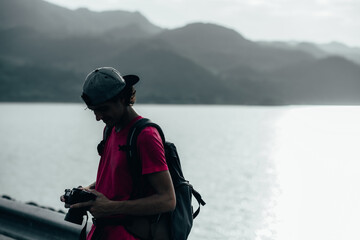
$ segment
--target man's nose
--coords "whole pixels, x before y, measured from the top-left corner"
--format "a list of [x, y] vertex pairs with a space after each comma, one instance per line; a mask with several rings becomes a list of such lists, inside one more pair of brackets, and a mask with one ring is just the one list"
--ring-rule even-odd
[[101, 114], [98, 112], [94, 112], [95, 116], [97, 121], [99, 121], [103, 118], [102, 114]]

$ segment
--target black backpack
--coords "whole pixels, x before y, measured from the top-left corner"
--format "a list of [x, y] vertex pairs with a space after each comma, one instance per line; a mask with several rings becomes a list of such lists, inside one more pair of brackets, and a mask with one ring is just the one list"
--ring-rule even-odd
[[[173, 143], [165, 141], [165, 138], [163, 132], [159, 126], [148, 119], [142, 118], [133, 125], [129, 132], [127, 143], [130, 148], [128, 152], [128, 160], [130, 160], [130, 168], [137, 172], [131, 174], [141, 174], [141, 164], [140, 160], [137, 156], [137, 152], [136, 145], [138, 136], [143, 129], [149, 126], [155, 127], [158, 131], [162, 139], [164, 145], [165, 155], [167, 163], [174, 187], [176, 196], [176, 209], [171, 213], [170, 220], [170, 225], [171, 239], [182, 240], [187, 238], [191, 230], [193, 223], [193, 221], [200, 212], [200, 205], [206, 205], [201, 196], [184, 177], [176, 147]], [[194, 196], [199, 205], [198, 209], [193, 213], [192, 200], [192, 196]]]

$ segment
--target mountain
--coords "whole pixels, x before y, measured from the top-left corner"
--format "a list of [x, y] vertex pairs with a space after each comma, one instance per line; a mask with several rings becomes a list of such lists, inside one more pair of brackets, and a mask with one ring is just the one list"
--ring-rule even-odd
[[354, 63], [360, 64], [360, 48], [358, 47], [349, 47], [344, 44], [336, 42], [330, 42], [332, 43], [318, 45], [318, 47], [329, 54], [334, 55], [342, 56], [346, 58], [351, 61], [356, 62]]
[[77, 74], [75, 72], [67, 70], [63, 70], [45, 65], [16, 65], [10, 64], [2, 59], [0, 59], [0, 71], [1, 75], [0, 82], [0, 101], [7, 102], [79, 102], [80, 100], [79, 94], [83, 81], [83, 75]]
[[39, 0], [0, 0], [0, 35], [1, 39], [0, 56], [0, 101], [31, 101], [74, 102], [80, 101], [79, 97], [83, 81], [87, 73], [99, 66], [112, 66], [117, 68], [124, 74], [138, 74], [141, 80], [137, 86], [138, 90], [137, 102], [143, 103], [229, 104], [271, 105], [288, 104], [359, 104], [360, 66], [356, 63], [357, 49], [352, 49], [344, 45], [318, 45], [311, 43], [256, 42], [248, 40], [236, 31], [216, 24], [194, 23], [175, 29], [163, 29], [154, 25], [138, 12], [115, 11], [93, 12], [86, 9], [70, 10]]
[[333, 56], [322, 59], [304, 63], [299, 65], [272, 72], [268, 77], [274, 82], [281, 86], [281, 89], [277, 92], [283, 99], [287, 99], [287, 103], [294, 104], [341, 104], [360, 103], [360, 66], [344, 58], [336, 56]]
[[[154, 34], [159, 33], [162, 29], [154, 25], [138, 12], [117, 11], [93, 12], [86, 9], [79, 9], [74, 11], [61, 7], [52, 4], [41, 0], [0, 0], [0, 29], [5, 29], [21, 27], [28, 27], [39, 32], [52, 36], [61, 38], [61, 37], [69, 35], [77, 36], [86, 34], [89, 35], [95, 35], [104, 34], [112, 30], [120, 35], [122, 30], [130, 26], [136, 26], [137, 30], [146, 34]], [[124, 33], [125, 36], [126, 29]]]
[[278, 48], [288, 50], [298, 50], [306, 52], [312, 55], [317, 58], [325, 58], [331, 56], [338, 56], [343, 57], [360, 65], [360, 47], [350, 47], [338, 42], [333, 42], [325, 44], [318, 44], [306, 42], [259, 42], [260, 44], [265, 46]]
[[312, 59], [312, 56], [308, 53], [295, 50], [286, 50], [263, 46], [254, 42], [249, 41], [235, 31], [215, 24], [194, 23], [175, 30], [164, 31], [156, 37], [170, 43], [178, 53], [193, 60], [202, 65], [207, 67], [211, 71], [216, 73], [241, 66], [245, 66], [249, 67], [256, 66], [256, 69], [263, 70], [275, 69], [284, 66]]
[[[223, 93], [227, 91], [226, 87], [219, 85], [218, 81], [212, 74], [202, 67], [177, 54], [169, 48], [165, 48], [164, 44], [160, 44], [155, 41], [151, 44], [147, 41], [138, 44], [120, 53], [114, 60], [121, 66], [132, 71], [137, 71], [143, 80], [139, 84], [139, 91], [141, 91], [141, 99], [147, 102], [187, 103], [202, 103], [206, 104], [215, 103], [226, 103]], [[128, 56], [125, 58], [122, 56]]]

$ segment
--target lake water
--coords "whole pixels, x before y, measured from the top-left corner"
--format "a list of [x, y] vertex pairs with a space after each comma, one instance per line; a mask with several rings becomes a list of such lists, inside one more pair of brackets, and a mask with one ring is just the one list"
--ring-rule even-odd
[[[189, 239], [196, 240], [220, 239], [265, 240], [319, 240], [360, 239], [358, 228], [360, 212], [360, 193], [359, 189], [360, 177], [360, 107], [334, 106], [299, 106], [277, 107], [156, 105], [135, 105], [136, 110], [142, 115], [150, 118], [161, 125], [168, 139], [176, 143], [182, 160], [183, 169], [186, 177], [202, 195], [207, 203], [196, 220]], [[64, 189], [80, 185], [87, 185], [95, 180], [98, 161], [96, 146], [101, 137], [103, 124], [95, 121], [94, 115], [81, 104], [10, 104], [2, 103], [0, 107], [1, 114], [0, 123], [0, 195], [6, 194], [21, 202], [32, 201], [44, 206], [65, 210], [58, 200]]]

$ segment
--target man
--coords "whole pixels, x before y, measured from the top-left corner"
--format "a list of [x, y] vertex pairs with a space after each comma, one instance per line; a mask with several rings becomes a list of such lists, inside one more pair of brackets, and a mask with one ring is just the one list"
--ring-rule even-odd
[[[91, 72], [86, 78], [83, 87], [82, 98], [90, 109], [94, 112], [97, 121], [102, 120], [111, 130], [103, 149], [99, 164], [96, 182], [84, 188], [98, 196], [96, 200], [72, 205], [71, 208], [87, 207], [95, 219], [117, 219], [126, 219], [125, 216], [151, 215], [171, 211], [175, 208], [176, 200], [170, 174], [166, 163], [163, 145], [159, 132], [154, 127], [146, 127], [139, 135], [137, 141], [137, 150], [142, 163], [142, 182], [144, 195], [137, 199], [131, 198], [134, 188], [133, 178], [130, 172], [126, 150], [120, 147], [127, 145], [127, 136], [132, 125], [141, 118], [132, 107], [135, 101], [135, 90], [133, 86], [140, 80], [136, 75], [121, 76], [116, 69], [108, 67], [102, 67]], [[122, 224], [112, 224], [111, 223], [101, 227], [101, 234], [100, 239], [137, 239], [128, 232]], [[86, 239], [90, 239], [95, 235], [99, 235], [100, 227], [93, 225]]]

